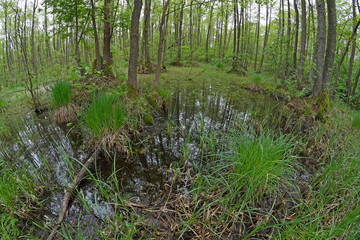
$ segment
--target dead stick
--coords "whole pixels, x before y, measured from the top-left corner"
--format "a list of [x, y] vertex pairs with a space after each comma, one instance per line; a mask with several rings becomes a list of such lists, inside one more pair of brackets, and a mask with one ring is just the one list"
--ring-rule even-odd
[[206, 69], [203, 69], [201, 72], [194, 76], [187, 79], [185, 79], [189, 81], [193, 79], [194, 79], [194, 78], [199, 76], [204, 72], [205, 72]]
[[47, 239], [48, 240], [52, 240], [65, 217], [69, 205], [70, 199], [71, 197], [75, 188], [80, 182], [88, 171], [88, 169], [92, 166], [95, 161], [97, 151], [98, 153], [100, 149], [97, 149], [92, 155], [85, 163], [78, 174], [75, 177], [73, 181], [66, 190], [65, 193], [61, 206], [61, 212], [57, 222], [56, 222], [54, 227], [51, 233]]

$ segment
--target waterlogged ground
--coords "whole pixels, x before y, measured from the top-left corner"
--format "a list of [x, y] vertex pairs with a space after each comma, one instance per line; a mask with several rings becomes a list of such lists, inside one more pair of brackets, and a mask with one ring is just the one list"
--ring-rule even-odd
[[[214, 146], [212, 151], [216, 151], [220, 147], [221, 133], [228, 131], [245, 121], [249, 124], [255, 124], [261, 122], [268, 112], [274, 113], [283, 105], [266, 96], [239, 89], [235, 84], [229, 84], [230, 88], [218, 90], [219, 86], [202, 81], [202, 83], [173, 81], [167, 114], [156, 117], [154, 125], [146, 126], [141, 134], [142, 138], [132, 149], [133, 155], [128, 159], [117, 158], [112, 161], [99, 160], [95, 173], [105, 182], [110, 177], [114, 177], [114, 165], [116, 170], [116, 176], [122, 196], [134, 204], [149, 205], [165, 201], [166, 191], [165, 187], [166, 171], [171, 164], [181, 164], [187, 159], [190, 166], [199, 166], [207, 153], [202, 151], [200, 138], [206, 131]], [[45, 179], [43, 209], [35, 213], [34, 220], [40, 223], [46, 222], [50, 225], [57, 220], [65, 188], [70, 184], [69, 169], [76, 173], [81, 167], [80, 162], [84, 162], [92, 153], [87, 149], [88, 143], [88, 138], [78, 124], [67, 126], [60, 126], [55, 123], [51, 111], [41, 115], [27, 114], [16, 123], [8, 123], [11, 127], [7, 133], [1, 137], [0, 157], [12, 164], [16, 165], [20, 168], [26, 166], [34, 175], [35, 179]], [[76, 231], [81, 231], [86, 238], [98, 238], [97, 231], [102, 229], [107, 223], [107, 219], [112, 217], [114, 206], [107, 202], [103, 201], [98, 193], [98, 187], [91, 181], [82, 182], [80, 193], [88, 204], [87, 209], [78, 199], [74, 199], [65, 222]], [[46, 238], [48, 232], [40, 230], [35, 232], [38, 238]]]

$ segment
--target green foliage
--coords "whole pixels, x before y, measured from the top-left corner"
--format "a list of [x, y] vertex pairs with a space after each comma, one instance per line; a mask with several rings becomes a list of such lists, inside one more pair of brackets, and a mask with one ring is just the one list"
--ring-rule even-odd
[[353, 122], [354, 123], [352, 123], [354, 127], [360, 129], [360, 112], [357, 112], [354, 117]]
[[0, 239], [5, 240], [11, 240], [16, 239], [19, 237], [21, 233], [19, 229], [16, 225], [16, 224], [18, 221], [17, 219], [12, 216], [13, 215], [2, 213], [4, 214], [0, 214]]
[[252, 74], [251, 78], [254, 83], [259, 84], [261, 83], [262, 79], [262, 77], [258, 74]]
[[60, 80], [59, 82], [58, 80], [52, 88], [52, 103], [54, 107], [55, 108], [59, 108], [59, 107], [68, 105], [71, 101], [72, 103], [72, 92], [70, 83], [66, 81]]
[[244, 129], [240, 132], [233, 132], [229, 138], [228, 143], [230, 146], [230, 153], [226, 158], [234, 166], [234, 173], [232, 176], [240, 188], [244, 188], [245, 192], [245, 201], [255, 198], [256, 196], [261, 197], [265, 191], [270, 191], [276, 188], [284, 179], [291, 169], [291, 155], [294, 149], [294, 145], [289, 137], [282, 135], [276, 137], [271, 131], [261, 131], [258, 136], [253, 129], [248, 130]]
[[164, 88], [159, 88], [158, 91], [159, 96], [164, 99], [166, 100], [170, 98], [171, 94], [169, 90]]
[[92, 103], [88, 104], [85, 110], [82, 114], [83, 119], [86, 126], [90, 131], [91, 135], [100, 139], [106, 134], [110, 132], [114, 133], [121, 129], [126, 121], [126, 111], [124, 105], [120, 102], [118, 97], [113, 94], [101, 92], [93, 96]]

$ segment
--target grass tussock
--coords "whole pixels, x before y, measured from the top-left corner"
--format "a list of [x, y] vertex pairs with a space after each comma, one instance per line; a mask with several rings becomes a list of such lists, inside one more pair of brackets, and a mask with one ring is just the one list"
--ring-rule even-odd
[[52, 103], [55, 109], [60, 108], [58, 107], [66, 106], [70, 103], [72, 102], [72, 94], [71, 85], [69, 82], [62, 80], [59, 81], [58, 80], [52, 88]]
[[90, 134], [94, 137], [101, 139], [109, 133], [115, 134], [117, 132], [123, 127], [127, 120], [127, 112], [123, 103], [119, 101], [119, 99], [116, 95], [109, 93], [99, 93], [94, 96], [92, 102], [87, 105], [82, 115], [85, 125], [89, 130]]
[[227, 141], [230, 146], [230, 153], [222, 158], [228, 162], [233, 169], [233, 173], [231, 177], [238, 187], [246, 189], [246, 193], [245, 196], [252, 198], [261, 197], [265, 191], [270, 191], [275, 190], [286, 177], [292, 169], [291, 165], [292, 159], [291, 155], [294, 149], [294, 145], [289, 137], [285, 137], [283, 134], [277, 137], [271, 132], [267, 131], [262, 131], [257, 135], [254, 130], [251, 129], [247, 131], [244, 129], [240, 132], [233, 132]]

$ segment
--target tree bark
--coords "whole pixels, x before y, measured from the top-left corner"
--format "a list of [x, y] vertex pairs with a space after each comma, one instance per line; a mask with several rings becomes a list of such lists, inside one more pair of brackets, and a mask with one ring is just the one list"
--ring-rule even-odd
[[161, 53], [162, 47], [162, 45], [166, 35], [166, 31], [164, 31], [165, 19], [166, 12], [169, 4], [170, 0], [167, 0], [165, 3], [164, 7], [163, 5], [163, 11], [159, 28], [160, 34], [159, 45], [158, 49], [157, 64], [156, 72], [155, 76], [154, 87], [156, 89], [158, 87], [161, 69], [161, 65], [162, 61], [161, 62], [162, 55], [162, 51]]
[[94, 34], [95, 45], [96, 63], [96, 69], [97, 71], [101, 71], [102, 67], [102, 58], [100, 53], [99, 38], [98, 40], [97, 29], [95, 15], [95, 4], [94, 0], [91, 0], [91, 7], [92, 5], [91, 13], [92, 23]]
[[[35, 50], [35, 18], [36, 10], [38, 6], [38, 4], [37, 0], [34, 0], [33, 7], [32, 25], [31, 30], [31, 43], [30, 41], [31, 47], [31, 61], [33, 68], [34, 75], [37, 77], [38, 75], [37, 68], [36, 63], [37, 65]], [[25, 37], [26, 39], [26, 36]]]
[[312, 94], [315, 98], [321, 92], [322, 86], [322, 80], [321, 78], [324, 66], [324, 58], [326, 39], [326, 17], [324, 0], [318, 0], [316, 1], [316, 5], [318, 16], [318, 22], [317, 29], [318, 29], [315, 49], [314, 56], [314, 61], [316, 68], [313, 68], [314, 76], [315, 78], [313, 87], [312, 92]]
[[45, 18], [44, 26], [45, 34], [45, 40], [47, 52], [47, 56], [49, 60], [50, 58], [50, 62], [52, 62], [52, 58], [50, 46], [50, 40], [49, 40], [50, 38], [48, 34], [47, 12], [47, 2], [44, 2], [45, 6], [44, 5], [45, 9], [44, 14], [45, 14], [44, 18]]
[[129, 87], [129, 92], [130, 96], [136, 96], [137, 94], [137, 64], [139, 52], [139, 21], [141, 12], [142, 4], [142, 0], [134, 0], [134, 6], [131, 19], [130, 43], [130, 53], [128, 71], [128, 78], [127, 82]]
[[303, 81], [304, 69], [305, 60], [306, 48], [307, 27], [306, 24], [306, 0], [301, 0], [301, 37], [300, 56], [298, 68], [298, 82], [300, 83]]
[[144, 24], [143, 33], [142, 50], [143, 48], [142, 55], [142, 61], [146, 66], [150, 67], [151, 62], [150, 57], [149, 39], [150, 21], [150, 20], [151, 0], [145, 0], [144, 9]]
[[297, 68], [297, 60], [298, 44], [299, 26], [299, 17], [298, 4], [298, 0], [294, 0], [295, 18], [295, 39], [293, 55], [293, 67], [295, 71]]
[[110, 44], [111, 44], [111, 25], [110, 18], [111, 20], [110, 11], [110, 5], [111, 1], [109, 0], [104, 0], [104, 37], [103, 41], [104, 41], [103, 51], [104, 59], [108, 67], [112, 64]]
[[[352, 41], [352, 48], [349, 61], [348, 74], [347, 83], [346, 81], [347, 89], [347, 96], [346, 103], [348, 104], [350, 103], [351, 89], [352, 88], [351, 84], [351, 80], [353, 67], [355, 55], [356, 46], [356, 42], [354, 41]], [[355, 0], [353, 0], [353, 27], [355, 31], [356, 23], [356, 5]], [[356, 30], [354, 38], [356, 39]]]
[[211, 5], [210, 11], [209, 15], [210, 13], [210, 22], [209, 20], [207, 35], [205, 48], [206, 60], [206, 62], [209, 62], [209, 53], [208, 55], [209, 48], [209, 44], [211, 29], [212, 26], [211, 26], [213, 14], [213, 5]]
[[330, 97], [332, 97], [334, 93], [337, 86], [338, 81], [340, 73], [340, 69], [345, 58], [348, 52], [349, 48], [351, 42], [354, 41], [355, 36], [358, 28], [360, 24], [360, 18], [358, 22], [357, 22], [352, 34], [352, 35], [348, 41], [342, 54], [342, 56], [337, 66], [336, 74], [335, 79], [335, 81], [330, 93]]
[[269, 8], [267, 5], [266, 10], [266, 25], [264, 41], [263, 45], [262, 56], [259, 69], [259, 72], [263, 71], [262, 70], [266, 48], [268, 40], [269, 32], [270, 32], [271, 14], [271, 7], [270, 10], [270, 20], [269, 17]]
[[191, 64], [193, 60], [193, 37], [192, 33], [193, 29], [193, 16], [192, 14], [193, 10], [192, 12], [193, 6], [193, 0], [191, 0], [190, 3], [190, 11], [189, 16], [190, 20], [189, 31], [189, 36], [190, 52], [190, 60]]
[[259, 42], [260, 34], [259, 36], [260, 26], [260, 2], [258, 5], [258, 21], [257, 25], [256, 40], [256, 50], [254, 64], [254, 69], [256, 72], [257, 64], [258, 50]]

